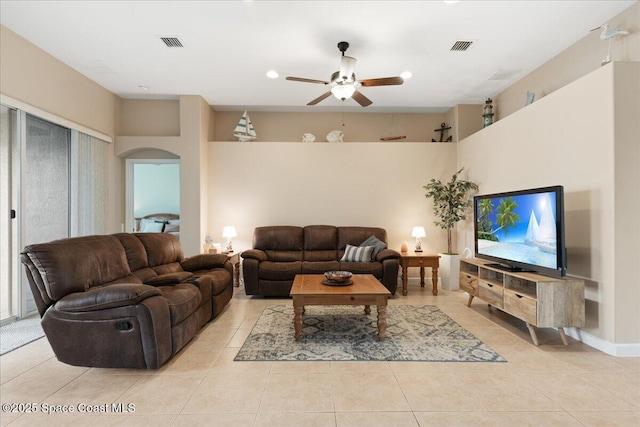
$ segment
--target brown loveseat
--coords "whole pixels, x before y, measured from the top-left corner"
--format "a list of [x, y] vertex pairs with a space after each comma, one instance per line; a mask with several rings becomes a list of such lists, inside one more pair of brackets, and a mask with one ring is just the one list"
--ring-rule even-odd
[[220, 313], [232, 297], [232, 266], [225, 255], [198, 255], [185, 259], [181, 244], [175, 236], [165, 233], [144, 233], [134, 234], [118, 234], [80, 237], [27, 246], [21, 256], [37, 307], [42, 318], [41, 324], [59, 361], [73, 365], [96, 367], [140, 368], [154, 369], [159, 367], [188, 343], [205, 323]]
[[[288, 296], [296, 274], [319, 274], [333, 270], [345, 270], [357, 274], [374, 274], [392, 294], [396, 293], [400, 253], [386, 248], [387, 238], [386, 229], [371, 227], [339, 227], [324, 225], [314, 225], [304, 227], [290, 226], [274, 226], [258, 227], [254, 230], [253, 241], [253, 249], [242, 252], [245, 290], [247, 295], [280, 296]], [[378, 249], [375, 259], [362, 262], [341, 262], [347, 245], [359, 246], [372, 236], [384, 243], [385, 249]]]

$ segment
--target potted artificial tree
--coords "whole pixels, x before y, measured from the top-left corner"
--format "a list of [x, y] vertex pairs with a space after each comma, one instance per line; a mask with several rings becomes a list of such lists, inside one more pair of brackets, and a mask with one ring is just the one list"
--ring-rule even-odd
[[465, 169], [463, 167], [454, 174], [449, 182], [443, 183], [439, 180], [431, 179], [430, 183], [423, 187], [426, 191], [425, 197], [433, 199], [434, 211], [439, 220], [434, 222], [434, 224], [447, 231], [447, 252], [440, 255], [440, 266], [439, 270], [441, 275], [443, 289], [451, 290], [455, 290], [459, 288], [459, 266], [460, 256], [453, 251], [452, 236], [452, 230], [459, 221], [466, 219], [466, 215], [469, 204], [469, 198], [470, 192], [478, 190], [478, 186], [472, 182], [458, 179], [458, 175]]

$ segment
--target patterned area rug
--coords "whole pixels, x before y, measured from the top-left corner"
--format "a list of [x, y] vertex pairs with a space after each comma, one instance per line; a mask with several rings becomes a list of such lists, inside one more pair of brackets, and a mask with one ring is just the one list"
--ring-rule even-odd
[[348, 360], [357, 361], [423, 361], [446, 362], [505, 362], [506, 360], [449, 317], [435, 306], [388, 306], [387, 311], [387, 322], [386, 339], [382, 341], [377, 340], [377, 313], [374, 306], [370, 315], [364, 314], [363, 306], [307, 306], [303, 319], [303, 338], [299, 341], [294, 341], [293, 305], [272, 305], [267, 306], [234, 360], [239, 361], [285, 361], [289, 360], [328, 361]]
[[40, 316], [29, 317], [0, 327], [0, 355], [2, 355], [16, 349], [44, 336], [44, 332], [40, 324]]

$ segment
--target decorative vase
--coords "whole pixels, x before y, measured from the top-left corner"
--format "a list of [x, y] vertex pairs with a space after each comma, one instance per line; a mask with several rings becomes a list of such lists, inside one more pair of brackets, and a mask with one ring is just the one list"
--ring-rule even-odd
[[460, 254], [446, 254], [440, 253], [439, 267], [439, 271], [441, 279], [442, 289], [445, 290], [459, 290]]

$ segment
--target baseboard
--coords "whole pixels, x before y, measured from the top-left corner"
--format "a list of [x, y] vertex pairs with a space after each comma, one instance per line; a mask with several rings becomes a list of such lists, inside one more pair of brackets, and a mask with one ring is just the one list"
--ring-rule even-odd
[[[409, 277], [408, 280], [408, 284], [413, 285], [419, 285], [420, 283], [420, 277]], [[425, 285], [429, 285], [430, 286], [432, 285], [432, 281], [431, 277], [427, 278], [426, 276], [425, 279]], [[402, 281], [400, 278], [398, 282], [400, 286], [402, 285]]]
[[565, 334], [575, 339], [607, 354], [617, 357], [640, 357], [640, 343], [626, 344], [617, 344], [606, 341], [589, 333], [576, 328], [565, 328]]
[[[407, 283], [409, 285], [420, 285], [420, 277], [409, 277]], [[432, 281], [431, 277], [425, 277], [425, 287], [433, 288], [432, 287]], [[402, 280], [400, 277], [398, 280], [398, 287], [402, 289]], [[442, 291], [442, 286], [440, 280], [438, 282], [438, 289]]]

